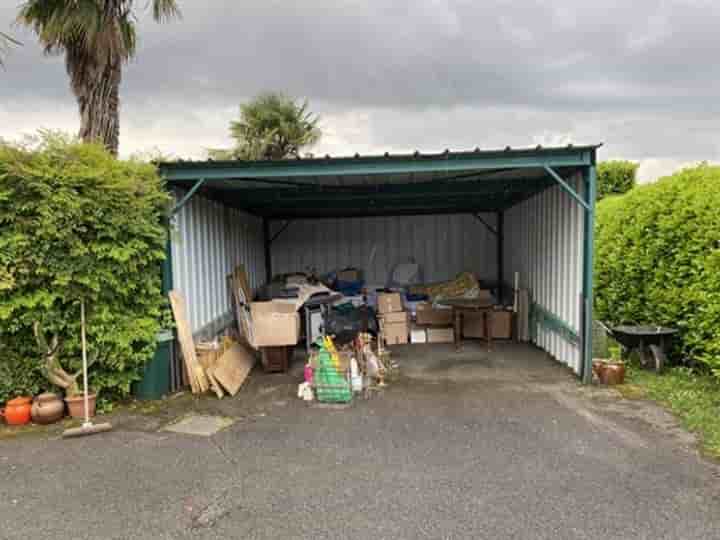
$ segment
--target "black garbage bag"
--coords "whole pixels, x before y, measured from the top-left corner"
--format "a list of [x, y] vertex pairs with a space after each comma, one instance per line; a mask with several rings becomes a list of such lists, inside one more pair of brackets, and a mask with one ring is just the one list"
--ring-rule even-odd
[[330, 335], [335, 336], [334, 340], [337, 344], [341, 345], [352, 342], [360, 332], [367, 332], [376, 335], [378, 330], [378, 326], [375, 311], [371, 308], [366, 306], [356, 307], [348, 307], [347, 304], [342, 306], [338, 309], [334, 308], [330, 310], [326, 317], [324, 322], [326, 335]]

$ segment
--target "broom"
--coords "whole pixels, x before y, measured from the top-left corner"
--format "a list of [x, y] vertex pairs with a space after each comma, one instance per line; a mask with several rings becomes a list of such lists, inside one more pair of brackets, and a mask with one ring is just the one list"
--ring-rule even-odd
[[84, 423], [79, 428], [72, 428], [64, 431], [62, 435], [65, 438], [85, 436], [112, 430], [112, 425], [109, 423], [95, 424], [90, 420], [88, 398], [89, 393], [88, 386], [88, 369], [86, 340], [85, 323], [85, 305], [84, 300], [81, 300], [81, 334], [82, 350], [83, 372], [84, 401], [85, 419]]

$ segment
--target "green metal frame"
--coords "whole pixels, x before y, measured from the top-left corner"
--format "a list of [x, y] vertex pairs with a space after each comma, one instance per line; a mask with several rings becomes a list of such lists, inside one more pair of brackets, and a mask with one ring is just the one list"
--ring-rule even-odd
[[194, 195], [203, 185], [206, 181], [206, 178], [201, 178], [196, 180], [194, 184], [188, 192], [184, 196], [174, 207], [171, 212], [171, 215], [174, 215], [182, 209], [190, 200]]
[[324, 177], [356, 175], [383, 175], [436, 172], [485, 171], [490, 170], [552, 167], [579, 167], [591, 165], [596, 146], [544, 149], [489, 151], [451, 153], [429, 156], [382, 156], [317, 159], [306, 159], [274, 161], [232, 161], [164, 163], [159, 165], [163, 175], [169, 182], [194, 181], [201, 177], [208, 180], [233, 178], [244, 179], [260, 178], [265, 179], [287, 179], [305, 177]]
[[[543, 166], [546, 171], [584, 210], [583, 276], [582, 283], [582, 300], [583, 304], [581, 330], [582, 339], [578, 341], [572, 341], [582, 347], [581, 356], [582, 360], [581, 365], [580, 376], [586, 385], [592, 382], [592, 354], [593, 288], [594, 240], [594, 229], [597, 181], [595, 158], [593, 154], [593, 160], [588, 166], [583, 168], [584, 198], [579, 194], [555, 171], [549, 166]], [[546, 323], [550, 321], [550, 328], [562, 328], [557, 326], [559, 320], [550, 320], [545, 313], [540, 319]], [[543, 309], [537, 306], [538, 311]]]
[[477, 220], [492, 234], [497, 237], [498, 235], [498, 230], [485, 221], [478, 213], [474, 213], [473, 216]]
[[584, 383], [588, 384], [592, 383], [592, 367], [593, 335], [592, 331], [593, 319], [593, 294], [594, 240], [595, 211], [597, 194], [597, 171], [594, 163], [585, 170], [584, 178], [588, 207], [585, 213], [585, 223], [583, 269], [584, 281], [583, 285], [584, 313], [584, 340], [583, 369], [581, 376]]
[[[596, 183], [595, 157], [598, 146], [570, 147], [565, 148], [518, 150], [482, 151], [428, 155], [383, 156], [250, 162], [237, 161], [160, 163], [161, 174], [170, 185], [182, 187], [193, 185], [172, 211], [173, 216], [205, 185], [208, 196], [231, 206], [238, 200], [241, 208], [263, 217], [264, 225], [266, 270], [271, 276], [270, 221], [280, 219], [424, 214], [496, 212], [501, 213], [516, 204], [556, 183], [583, 208], [585, 215], [583, 257], [583, 326], [580, 336], [554, 315], [537, 307], [538, 321], [573, 340], [581, 340], [583, 351], [581, 375], [584, 382], [590, 382], [592, 361], [593, 247]], [[370, 185], [344, 185], [339, 178], [348, 176], [387, 177], [424, 173], [445, 174], [424, 182], [371, 181]], [[584, 180], [584, 198], [561, 177], [563, 167], [567, 171], [582, 171]], [[172, 287], [171, 245], [169, 237], [163, 284]], [[498, 177], [509, 170], [528, 170], [528, 174], [505, 179]], [[495, 231], [499, 241], [498, 256], [502, 257], [502, 224]], [[545, 171], [546, 177], [533, 176], [531, 169]], [[499, 260], [498, 271], [501, 280], [502, 264]]]
[[550, 167], [546, 165], [544, 168], [549, 175], [571, 196], [586, 210], [590, 210], [590, 206], [567, 182]]
[[532, 301], [530, 308], [530, 325], [533, 341], [537, 337], [535, 332], [538, 325], [558, 334], [567, 341], [579, 345], [584, 341], [581, 336], [577, 331], [555, 315], [538, 304]]

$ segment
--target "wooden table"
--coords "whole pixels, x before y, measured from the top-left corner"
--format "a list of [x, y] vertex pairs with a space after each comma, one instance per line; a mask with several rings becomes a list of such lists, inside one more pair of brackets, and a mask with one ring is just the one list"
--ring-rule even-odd
[[492, 344], [492, 329], [490, 323], [490, 315], [494, 310], [493, 306], [484, 299], [450, 299], [442, 301], [442, 304], [451, 307], [453, 311], [454, 329], [454, 341], [457, 352], [461, 350], [462, 346], [463, 317], [466, 312], [483, 313], [483, 319], [484, 331], [488, 349], [491, 350]]

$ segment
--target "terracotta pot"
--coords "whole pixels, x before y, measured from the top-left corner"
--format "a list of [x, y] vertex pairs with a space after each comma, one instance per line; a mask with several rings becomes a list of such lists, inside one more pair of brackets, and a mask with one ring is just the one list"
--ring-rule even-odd
[[619, 363], [605, 363], [601, 371], [599, 377], [602, 384], [611, 385], [623, 384], [625, 378], [626, 368], [625, 364]]
[[[79, 394], [78, 396], [66, 397], [65, 401], [68, 407], [69, 415], [73, 418], [85, 419], [84, 396]], [[96, 403], [96, 394], [89, 394], [88, 399], [88, 407], [89, 417], [93, 417], [95, 415]]]
[[602, 359], [594, 359], [592, 363], [592, 371], [594, 375], [598, 377], [599, 380], [601, 376], [600, 374], [602, 370], [606, 364], [606, 361]]
[[53, 393], [47, 392], [36, 397], [32, 405], [32, 418], [34, 423], [43, 425], [55, 423], [63, 417], [65, 408], [63, 401], [60, 397]]
[[19, 397], [7, 402], [5, 409], [0, 410], [0, 416], [3, 416], [8, 425], [24, 425], [29, 423], [31, 419], [31, 397]]

